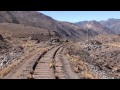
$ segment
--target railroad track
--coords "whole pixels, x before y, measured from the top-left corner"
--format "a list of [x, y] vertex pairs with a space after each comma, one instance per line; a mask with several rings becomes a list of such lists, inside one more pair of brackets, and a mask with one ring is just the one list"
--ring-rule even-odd
[[5, 79], [27, 79], [27, 78], [32, 70], [33, 70], [35, 64], [44, 53], [54, 48], [54, 46], [50, 48], [49, 49], [42, 52], [38, 53], [31, 57], [27, 60], [24, 60], [26, 61], [17, 66], [12, 70], [9, 72], [11, 73], [9, 73], [2, 78]]
[[54, 47], [39, 54], [38, 54], [30, 60], [29, 61], [26, 65], [23, 66], [26, 68], [20, 69], [17, 70], [17, 74], [15, 73], [14, 75], [14, 73], [10, 76], [12, 77], [7, 77], [5, 78], [12, 79], [77, 79], [73, 71], [72, 70], [70, 64], [69, 66], [70, 62], [69, 64], [67, 59], [67, 62], [66, 59], [64, 55], [64, 51], [63, 53], [65, 45], [61, 45]]
[[37, 64], [35, 66], [33, 70], [32, 77], [35, 79], [56, 79], [57, 78], [55, 74], [55, 60], [54, 59], [58, 50], [62, 47], [61, 46], [57, 46], [59, 47], [56, 47], [51, 50], [47, 52], [43, 55], [42, 56], [39, 60]]

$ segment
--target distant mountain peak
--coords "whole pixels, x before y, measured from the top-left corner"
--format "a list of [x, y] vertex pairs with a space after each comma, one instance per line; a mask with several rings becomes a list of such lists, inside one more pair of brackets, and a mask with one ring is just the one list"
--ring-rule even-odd
[[97, 26], [101, 26], [102, 25], [98, 22], [94, 20], [90, 21], [88, 21], [87, 24], [89, 24], [99, 27]]
[[80, 22], [77, 23], [77, 25], [84, 28], [85, 29], [90, 29], [100, 34], [113, 34], [114, 32], [108, 28], [102, 25], [98, 22], [94, 20], [90, 21], [82, 22]]
[[102, 21], [98, 22], [100, 23], [104, 26], [110, 29], [116, 33], [120, 34], [120, 19], [111, 18], [105, 21]]
[[107, 20], [115, 20], [115, 18], [110, 18]]

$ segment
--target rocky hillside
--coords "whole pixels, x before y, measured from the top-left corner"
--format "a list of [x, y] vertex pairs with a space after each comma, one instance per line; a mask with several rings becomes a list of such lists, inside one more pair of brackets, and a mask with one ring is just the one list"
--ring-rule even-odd
[[120, 39], [119, 41], [120, 36], [118, 35], [99, 35], [89, 40], [89, 44], [88, 46], [88, 41], [82, 42], [78, 42], [73, 44], [73, 43], [68, 45], [67, 51], [68, 53], [68, 57], [70, 57], [74, 68], [77, 68], [79, 75], [80, 73], [81, 78], [85, 78], [89, 79], [93, 78], [94, 79], [98, 78], [103, 79], [120, 78], [120, 61], [119, 63], [120, 57]]
[[120, 25], [119, 24], [119, 20], [115, 20], [111, 19], [107, 21], [101, 21], [100, 23], [96, 21], [92, 20], [94, 21], [86, 21], [75, 23], [75, 24], [67, 22], [62, 22], [55, 20], [54, 19], [39, 12], [33, 11], [0, 11], [0, 23], [10, 23], [18, 25], [18, 24], [26, 26], [31, 26], [36, 28], [40, 28], [48, 30], [54, 32], [54, 31], [58, 33], [61, 37], [65, 39], [76, 40], [82, 40], [87, 39], [88, 34], [90, 36], [95, 36], [101, 34], [114, 34], [114, 30], [116, 32], [119, 32], [119, 30], [118, 30]]
[[55, 20], [50, 17], [43, 14], [39, 12], [33, 11], [0, 11], [0, 23], [8, 23], [21, 24], [29, 26], [38, 27], [36, 28], [41, 28], [53, 31], [55, 31], [63, 38], [73, 39], [75, 40], [79, 39], [77, 40], [84, 38], [82, 37], [86, 35], [86, 31], [71, 23], [67, 24], [69, 23], [66, 24], [66, 22], [60, 22]]

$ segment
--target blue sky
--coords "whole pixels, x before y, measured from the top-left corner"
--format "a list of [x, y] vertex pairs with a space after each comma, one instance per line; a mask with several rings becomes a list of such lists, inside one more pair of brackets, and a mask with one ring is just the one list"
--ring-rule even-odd
[[99, 21], [102, 20], [106, 20], [110, 18], [113, 18], [120, 19], [120, 11], [40, 11], [40, 12], [53, 18], [54, 19], [61, 21], [76, 22], [88, 20], [95, 20]]

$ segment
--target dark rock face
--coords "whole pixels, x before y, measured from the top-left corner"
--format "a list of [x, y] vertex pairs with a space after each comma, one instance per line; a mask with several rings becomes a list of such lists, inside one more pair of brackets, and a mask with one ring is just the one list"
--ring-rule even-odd
[[0, 35], [0, 40], [4, 41], [3, 40], [5, 39], [1, 36], [3, 35]]

